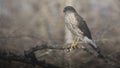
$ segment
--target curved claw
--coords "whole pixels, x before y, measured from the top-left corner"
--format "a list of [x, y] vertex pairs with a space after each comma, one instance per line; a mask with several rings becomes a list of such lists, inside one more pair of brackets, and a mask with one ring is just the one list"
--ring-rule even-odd
[[77, 47], [79, 40], [79, 38], [76, 39], [78, 40], [74, 40], [70, 47], [70, 49], [74, 49], [79, 47]]

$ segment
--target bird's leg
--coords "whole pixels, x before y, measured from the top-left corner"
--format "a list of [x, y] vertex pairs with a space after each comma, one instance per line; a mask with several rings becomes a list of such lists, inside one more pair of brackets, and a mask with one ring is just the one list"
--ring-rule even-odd
[[78, 43], [80, 39], [79, 37], [73, 41], [70, 47], [70, 49], [78, 48], [77, 47]]

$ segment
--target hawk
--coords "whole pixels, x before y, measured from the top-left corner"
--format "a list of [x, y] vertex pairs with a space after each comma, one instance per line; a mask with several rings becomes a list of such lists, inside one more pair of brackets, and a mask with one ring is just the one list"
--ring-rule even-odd
[[[83, 19], [76, 11], [72, 6], [67, 6], [64, 8], [65, 18], [65, 25], [69, 30], [72, 34], [73, 36], [74, 42], [73, 40], [71, 47], [70, 45], [70, 49], [78, 48], [77, 47], [78, 43], [80, 42], [87, 43], [89, 46], [90, 47], [94, 50], [92, 51], [94, 51], [98, 54], [95, 55], [105, 58], [104, 57], [100, 52], [100, 51], [93, 40], [92, 39], [91, 33], [86, 23]], [[85, 48], [84, 45], [83, 47]]]
[[[73, 43], [77, 42], [75, 43], [78, 43], [80, 41], [87, 43], [94, 48], [98, 48], [97, 47], [93, 40], [92, 41], [91, 33], [86, 23], [83, 19], [76, 11], [72, 6], [67, 6], [64, 8], [65, 18], [65, 26], [70, 30], [73, 35], [74, 39], [74, 41]], [[71, 48], [76, 48], [77, 46], [77, 44], [73, 44], [71, 46]]]

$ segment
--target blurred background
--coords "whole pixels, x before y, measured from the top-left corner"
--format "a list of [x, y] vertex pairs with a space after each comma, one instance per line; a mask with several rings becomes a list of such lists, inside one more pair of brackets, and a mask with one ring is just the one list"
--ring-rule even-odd
[[[41, 41], [46, 41], [55, 44], [63, 44], [64, 42], [64, 18], [63, 9], [65, 6], [65, 0], [0, 0], [0, 49], [7, 50], [12, 49], [13, 52], [18, 52], [18, 54], [23, 54], [23, 50], [25, 50], [35, 46], [41, 43]], [[92, 37], [96, 40], [120, 41], [119, 37], [120, 35], [120, 0], [80, 0], [76, 0], [75, 3], [74, 7], [83, 18], [84, 18], [88, 25], [92, 33]], [[120, 47], [118, 42], [117, 45], [112, 45], [109, 47], [108, 48], [116, 50]]]

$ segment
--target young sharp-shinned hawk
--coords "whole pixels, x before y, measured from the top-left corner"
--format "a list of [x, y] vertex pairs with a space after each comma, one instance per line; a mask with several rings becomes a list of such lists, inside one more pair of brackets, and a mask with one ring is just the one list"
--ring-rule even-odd
[[78, 42], [87, 43], [89, 47], [90, 46], [93, 50], [94, 51], [96, 52], [96, 56], [98, 56], [104, 58], [104, 57], [100, 52], [100, 51], [93, 40], [92, 39], [90, 31], [86, 23], [81, 16], [79, 16], [75, 9], [71, 6], [67, 6], [64, 8], [65, 18], [65, 25], [73, 35], [73, 38], [74, 40], [71, 46], [70, 45], [70, 49], [73, 49], [77, 47], [78, 43]]
[[[73, 40], [74, 40], [71, 46], [70, 45], [70, 49], [73, 49], [77, 47], [78, 43], [78, 42], [87, 43], [88, 44], [85, 48], [84, 46], [82, 47], [86, 49], [86, 47], [91, 49], [87, 49], [87, 50], [91, 50], [92, 47], [92, 52], [94, 52], [94, 55], [99, 57], [103, 59], [104, 59], [105, 62], [108, 62], [108, 60], [111, 61], [111, 58], [108, 58], [108, 56], [106, 60], [106, 57], [107, 56], [104, 56], [96, 45], [94, 41], [92, 39], [90, 31], [86, 23], [80, 15], [79, 17], [79, 15], [76, 11], [72, 6], [67, 6], [64, 8], [65, 18], [65, 25], [70, 32], [71, 32], [73, 36]], [[112, 60], [112, 62], [117, 62], [113, 60]]]
[[77, 44], [80, 40], [81, 41], [85, 43], [87, 43], [94, 48], [98, 48], [97, 47], [93, 40], [92, 39], [90, 31], [86, 23], [81, 16], [79, 16], [75, 9], [71, 6], [68, 6], [64, 8], [65, 18], [65, 26], [70, 30], [74, 37], [74, 41], [75, 40], [71, 46], [70, 48], [76, 48], [77, 46], [78, 45], [74, 43], [76, 42]]

